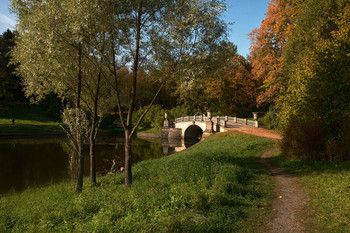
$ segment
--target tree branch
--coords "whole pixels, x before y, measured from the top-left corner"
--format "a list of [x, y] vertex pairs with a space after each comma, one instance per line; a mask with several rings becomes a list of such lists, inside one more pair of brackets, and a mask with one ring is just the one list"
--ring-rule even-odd
[[158, 89], [151, 102], [143, 113], [140, 117], [138, 121], [133, 128], [130, 134], [130, 137], [132, 137], [137, 128], [145, 116], [152, 106], [154, 102], [158, 96], [161, 90], [165, 85], [167, 81], [166, 79], [164, 82], [163, 80], [163, 82]]

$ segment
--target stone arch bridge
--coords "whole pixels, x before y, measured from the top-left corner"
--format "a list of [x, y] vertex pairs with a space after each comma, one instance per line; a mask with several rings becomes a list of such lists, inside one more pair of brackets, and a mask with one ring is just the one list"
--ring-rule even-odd
[[169, 127], [170, 125], [166, 114], [165, 118], [162, 131], [162, 137], [167, 138], [195, 138], [205, 136], [207, 136], [216, 132], [224, 132], [230, 122], [258, 127], [258, 120], [250, 120], [241, 118], [225, 116], [221, 116], [211, 117], [209, 113], [208, 116], [203, 115], [197, 116], [188, 116], [176, 118], [174, 123], [174, 127]]

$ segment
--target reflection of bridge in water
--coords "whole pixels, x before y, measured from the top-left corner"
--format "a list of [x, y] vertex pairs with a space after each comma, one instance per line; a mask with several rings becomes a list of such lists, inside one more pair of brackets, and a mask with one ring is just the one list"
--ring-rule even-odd
[[184, 150], [199, 142], [201, 138], [171, 138], [167, 139], [163, 139], [162, 141], [163, 153], [164, 155], [168, 155], [172, 153], [173, 152], [179, 152]]

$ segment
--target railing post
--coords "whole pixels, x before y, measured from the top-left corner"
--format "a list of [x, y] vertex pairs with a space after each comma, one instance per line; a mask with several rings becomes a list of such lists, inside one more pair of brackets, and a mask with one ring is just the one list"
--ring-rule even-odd
[[220, 116], [217, 116], [215, 122], [216, 120], [215, 125], [215, 129], [213, 129], [217, 132], [220, 132]]
[[258, 129], [259, 125], [259, 123], [256, 119], [255, 123], [255, 127], [257, 127]]
[[224, 127], [226, 128], [227, 127], [228, 117], [229, 116], [225, 116]]
[[214, 129], [212, 119], [211, 112], [209, 112], [211, 111], [207, 112], [207, 118], [209, 119], [210, 125], [209, 133], [213, 133], [214, 131]]
[[202, 122], [203, 120], [203, 114], [201, 114], [201, 118], [200, 118]]
[[249, 124], [247, 123], [247, 119], [244, 119], [245, 125]]
[[237, 117], [234, 117], [234, 123], [237, 123]]

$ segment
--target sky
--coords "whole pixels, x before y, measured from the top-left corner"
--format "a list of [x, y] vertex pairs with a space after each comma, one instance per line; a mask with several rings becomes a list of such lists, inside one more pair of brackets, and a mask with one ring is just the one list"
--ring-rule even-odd
[[[226, 0], [228, 7], [229, 5], [228, 11], [226, 11], [223, 18], [226, 23], [233, 23], [233, 25], [229, 25], [229, 35], [228, 39], [236, 45], [238, 49], [238, 53], [244, 56], [249, 54], [250, 41], [248, 35], [253, 29], [259, 27], [261, 23], [265, 16], [269, 0]], [[16, 16], [10, 13], [9, 8], [9, 0], [0, 0], [0, 35], [9, 28], [14, 29], [16, 22]]]

